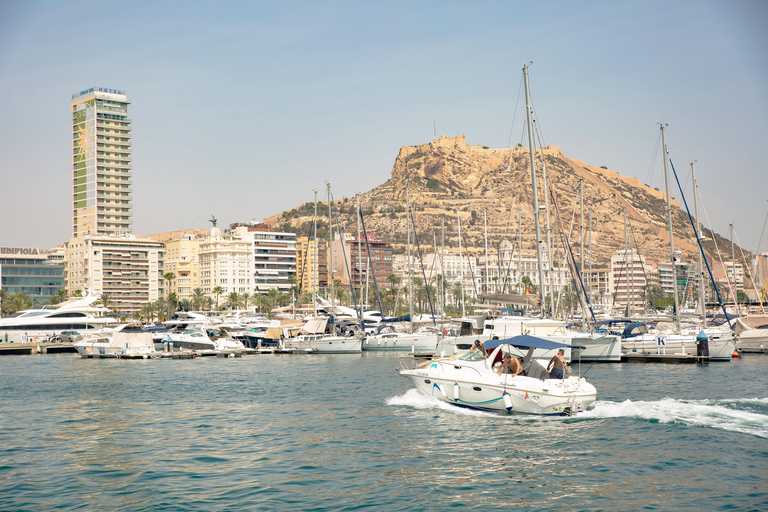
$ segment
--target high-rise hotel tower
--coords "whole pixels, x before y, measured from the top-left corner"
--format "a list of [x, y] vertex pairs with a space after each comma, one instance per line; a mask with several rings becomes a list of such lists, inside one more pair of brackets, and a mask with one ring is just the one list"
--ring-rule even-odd
[[72, 95], [73, 143], [73, 172], [72, 176], [73, 238], [81, 237], [86, 234], [101, 235], [132, 232], [132, 222], [131, 121], [127, 118], [127, 108], [130, 103], [124, 91], [98, 87], [94, 87]]

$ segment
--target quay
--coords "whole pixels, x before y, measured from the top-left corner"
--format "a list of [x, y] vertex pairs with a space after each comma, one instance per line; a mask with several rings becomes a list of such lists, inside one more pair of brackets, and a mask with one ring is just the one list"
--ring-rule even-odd
[[693, 364], [697, 363], [704, 364], [709, 363], [709, 357], [702, 357], [690, 354], [684, 354], [680, 353], [674, 354], [660, 354], [644, 352], [629, 352], [622, 353], [620, 362], [625, 363], [663, 363], [686, 364]]
[[24, 355], [43, 354], [66, 353], [76, 353], [77, 351], [71, 343], [63, 343], [42, 342], [38, 343], [0, 343], [0, 355]]

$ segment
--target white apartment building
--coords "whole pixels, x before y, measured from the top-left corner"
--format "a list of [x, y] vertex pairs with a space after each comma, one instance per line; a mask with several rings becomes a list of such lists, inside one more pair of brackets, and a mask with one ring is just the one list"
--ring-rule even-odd
[[205, 240], [201, 242], [198, 255], [199, 259], [199, 265], [200, 286], [206, 294], [216, 299], [215, 289], [220, 286], [222, 293], [218, 297], [220, 306], [223, 298], [233, 292], [253, 294], [254, 289], [253, 270], [253, 255], [251, 242], [237, 236], [228, 235], [224, 237], [218, 227], [214, 226], [210, 230]]
[[645, 307], [644, 288], [647, 284], [645, 268], [645, 259], [634, 251], [617, 250], [610, 260], [610, 270], [608, 282], [608, 294], [612, 299], [611, 303], [620, 306], [625, 306], [629, 303], [634, 312]]
[[179, 301], [192, 298], [192, 291], [200, 286], [199, 265], [199, 250], [204, 240], [192, 235], [185, 235], [184, 237], [166, 242], [165, 263], [165, 273], [172, 272], [176, 277], [171, 281], [169, 293], [175, 293]]
[[73, 238], [66, 244], [64, 282], [65, 288], [70, 295], [78, 289], [84, 293], [90, 291], [95, 295], [108, 294], [116, 311], [122, 314], [138, 314], [145, 304], [156, 301], [163, 294], [164, 243], [152, 240], [137, 238], [131, 235], [111, 236], [86, 235], [78, 238]]

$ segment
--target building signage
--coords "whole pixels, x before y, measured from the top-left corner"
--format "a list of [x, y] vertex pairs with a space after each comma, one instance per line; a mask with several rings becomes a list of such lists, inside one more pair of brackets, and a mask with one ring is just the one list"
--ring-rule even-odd
[[125, 95], [125, 91], [121, 90], [99, 87], [93, 87], [88, 89], [81, 91], [72, 95], [73, 100], [78, 97], [93, 92], [101, 92]]
[[39, 253], [37, 248], [32, 248], [10, 247], [0, 247], [0, 254], [15, 255], [38, 255]]

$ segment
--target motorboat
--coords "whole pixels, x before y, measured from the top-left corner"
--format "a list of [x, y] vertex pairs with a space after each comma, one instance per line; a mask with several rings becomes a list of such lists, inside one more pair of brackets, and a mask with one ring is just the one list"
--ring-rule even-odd
[[118, 356], [147, 357], [153, 356], [156, 352], [152, 339], [151, 334], [147, 332], [131, 331], [118, 331], [109, 336], [103, 336], [93, 335], [75, 342], [73, 345], [79, 354], [84, 355]]
[[114, 318], [105, 316], [108, 309], [95, 304], [101, 296], [88, 294], [84, 297], [74, 297], [56, 306], [47, 305], [17, 312], [0, 319], [0, 342], [14, 343], [37, 342], [42, 342], [64, 331], [77, 331], [85, 336], [99, 332], [105, 329], [117, 327], [118, 321]]
[[304, 333], [283, 341], [283, 349], [302, 351], [317, 353], [361, 353], [363, 341], [361, 337], [355, 336], [337, 336], [328, 334], [316, 333]]
[[173, 349], [186, 350], [216, 350], [216, 345], [203, 331], [197, 328], [180, 331], [171, 331], [166, 339], [167, 343], [172, 343]]
[[366, 337], [362, 345], [362, 351], [410, 351], [416, 353], [425, 353], [434, 354], [439, 338], [438, 334], [433, 332], [421, 332], [407, 333], [399, 332], [388, 326], [382, 326], [389, 329], [381, 329], [379, 333]]
[[[401, 359], [399, 374], [411, 381], [418, 391], [450, 404], [478, 410], [568, 416], [584, 411], [596, 400], [596, 388], [582, 377], [571, 376], [565, 379], [551, 379], [545, 368], [533, 356], [535, 350], [544, 350], [554, 355], [558, 349], [572, 349], [576, 347], [528, 335], [520, 335], [507, 339], [485, 341], [484, 349], [491, 352], [486, 356], [479, 350], [471, 351], [458, 356], [428, 360], [410, 368], [412, 359]], [[526, 375], [499, 374], [503, 354], [512, 352], [512, 348], [527, 351], [522, 364]]]
[[214, 350], [220, 352], [236, 352], [245, 350], [245, 345], [239, 340], [233, 337], [228, 329], [221, 324], [214, 326], [207, 326], [203, 327], [205, 335], [213, 342], [215, 346]]

